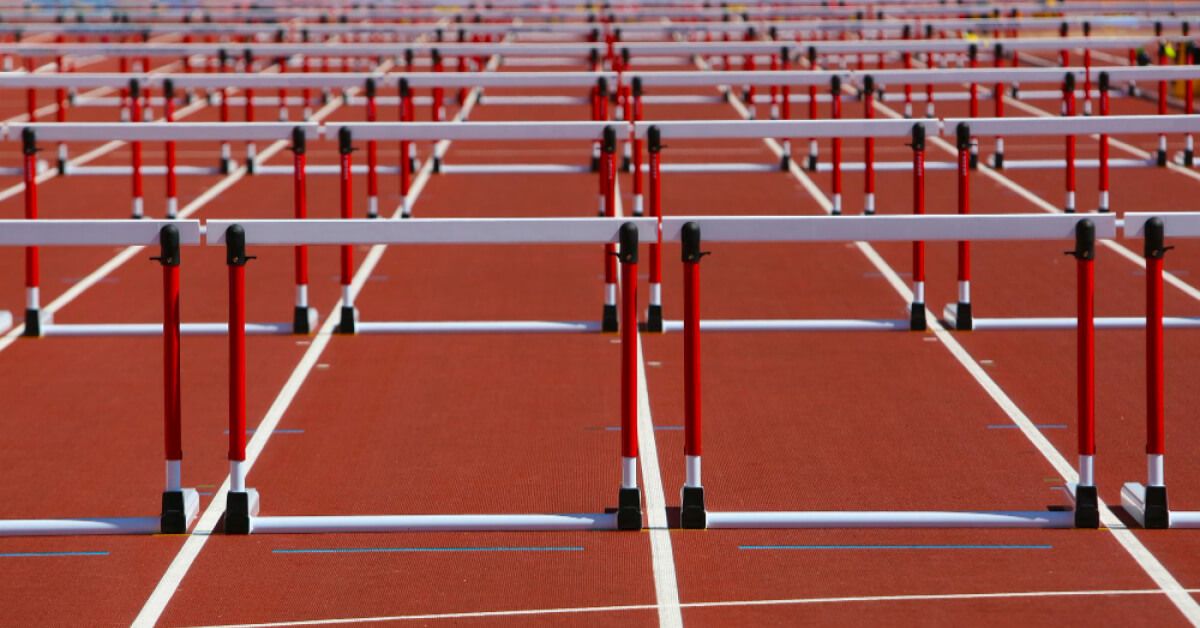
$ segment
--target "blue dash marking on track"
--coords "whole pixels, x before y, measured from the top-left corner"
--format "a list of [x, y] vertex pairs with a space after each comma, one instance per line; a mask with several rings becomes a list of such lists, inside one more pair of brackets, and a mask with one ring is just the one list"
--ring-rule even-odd
[[109, 551], [49, 551], [47, 552], [20, 552], [0, 553], [0, 558], [49, 557], [69, 557], [92, 556], [109, 556]]
[[335, 554], [358, 553], [412, 553], [453, 552], [575, 552], [584, 551], [584, 547], [578, 546], [469, 546], [465, 547], [390, 547], [362, 548], [324, 548], [302, 549], [275, 549], [271, 552], [278, 554]]
[[744, 550], [990, 550], [994, 549], [1017, 550], [1035, 550], [1052, 549], [1052, 545], [977, 544], [930, 544], [928, 545], [739, 545], [739, 549]]
[[[1068, 425], [1064, 424], [1052, 423], [1054, 424], [1034, 424], [1034, 427], [1040, 430], [1047, 429], [1067, 429]], [[1014, 424], [988, 424], [986, 429], [1015, 429], [1018, 427]]]

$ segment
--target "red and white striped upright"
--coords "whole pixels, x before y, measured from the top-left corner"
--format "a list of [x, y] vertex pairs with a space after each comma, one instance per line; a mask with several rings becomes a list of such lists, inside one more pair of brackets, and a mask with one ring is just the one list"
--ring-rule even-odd
[[[616, 131], [612, 126], [606, 126], [603, 131], [600, 164], [600, 203], [601, 217], [616, 218], [615, 205], [616, 201], [615, 192], [615, 167]], [[618, 251], [614, 243], [605, 244], [604, 257], [604, 270], [605, 278], [604, 301], [602, 317], [602, 332], [616, 332], [619, 328], [617, 305], [617, 257]]]
[[[353, 246], [343, 244], [340, 248], [340, 281], [342, 293], [342, 304], [340, 313], [339, 332], [353, 335], [357, 322], [357, 311], [354, 303], [351, 285], [354, 271]], [[352, 158], [353, 148], [351, 130], [346, 127], [341, 127], [338, 132], [338, 142], [340, 161], [340, 217], [347, 220], [353, 217], [352, 193], [353, 189], [352, 170]]]
[[163, 342], [164, 408], [164, 441], [166, 472], [160, 527], [161, 533], [178, 534], [185, 533], [198, 508], [198, 495], [194, 490], [182, 488], [182, 442], [181, 325], [180, 274], [181, 254], [179, 229], [173, 225], [167, 225], [160, 230], [160, 255], [153, 259], [159, 262], [163, 271]]
[[682, 489], [681, 512], [681, 527], [687, 529], [702, 529], [706, 527], [706, 517], [702, 479], [702, 443], [700, 323], [699, 301], [700, 297], [700, 260], [706, 254], [701, 251], [701, 235], [699, 226], [692, 221], [682, 226], [681, 235], [682, 248], [684, 309], [683, 318], [684, 344], [684, 377], [685, 481]]
[[[288, 97], [288, 89], [280, 87], [277, 92], [278, 100], [278, 121], [283, 122], [288, 120], [289, 116], [288, 105], [287, 101]], [[274, 60], [280, 74], [285, 74], [288, 70], [289, 57], [285, 56], [280, 56]], [[285, 30], [281, 29], [276, 32], [275, 42], [280, 44], [285, 43], [286, 38]]]
[[[834, 136], [831, 140], [831, 173], [832, 195], [832, 215], [842, 215], [842, 170], [841, 166], [842, 146], [842, 138]], [[830, 91], [831, 103], [831, 119], [841, 119], [841, 78], [835, 75], [831, 79]]]
[[[1073, 134], [1065, 137], [1065, 181], [1066, 195], [1064, 209], [1065, 213], [1074, 213], [1076, 207], [1075, 202], [1076, 198], [1076, 138]], [[1075, 113], [1075, 82], [1073, 74], [1067, 73], [1064, 78], [1062, 91], [1063, 103], [1062, 112], [1065, 117], [1073, 117]]]
[[[779, 118], [785, 120], [791, 119], [791, 89], [790, 85], [785, 84], [780, 86], [780, 109]], [[791, 141], [790, 138], [782, 138], [781, 143], [783, 154], [781, 165], [781, 170], [787, 170], [790, 166], [792, 151]], [[780, 59], [780, 67], [782, 71], [786, 71], [790, 70], [791, 60], [791, 51], [787, 47], [781, 48]]]
[[[246, 122], [255, 122], [255, 92], [253, 88], [247, 87], [244, 91], [244, 116]], [[252, 140], [248, 140], [246, 146], [246, 166], [248, 171], [252, 173], [255, 167], [257, 151], [256, 150], [256, 143]], [[243, 69], [246, 74], [253, 73], [254, 59], [250, 49], [244, 50], [244, 65]]]
[[[1087, 116], [1091, 116], [1093, 112], [1092, 101], [1091, 60], [1091, 48], [1085, 46], [1083, 52], [1084, 78], [1083, 93], [1083, 115]], [[1082, 31], [1085, 38], [1090, 36], [1091, 27], [1089, 22], [1084, 22], [1082, 26]]]
[[[1003, 118], [1005, 114], [1005, 85], [1001, 82], [996, 82], [993, 87], [994, 111], [995, 118]], [[992, 167], [999, 169], [1003, 169], [1004, 163], [1004, 140], [1003, 136], [997, 135], [995, 139], [995, 150], [992, 162]], [[997, 43], [994, 48], [993, 65], [997, 68], [1001, 68], [1003, 64], [1003, 48], [1002, 44]]]
[[643, 117], [642, 94], [642, 85], [641, 78], [634, 76], [631, 82], [630, 89], [630, 101], [628, 105], [626, 118], [630, 125], [630, 137], [627, 144], [631, 159], [631, 172], [634, 204], [633, 211], [634, 217], [641, 217], [644, 213], [644, 198], [642, 164], [643, 164], [642, 141], [635, 132], [634, 123], [641, 121]]
[[[969, 85], [969, 117], [975, 118], [979, 117], [979, 105], [978, 84], [972, 81]], [[973, 70], [978, 68], [978, 46], [973, 43], [968, 46], [968, 59], [969, 67]], [[978, 143], [973, 143], [970, 147], [970, 166], [973, 168], [977, 167], [978, 161]]]
[[[40, 304], [40, 263], [39, 248], [35, 246], [25, 247], [25, 282], [26, 302], [24, 335], [32, 337], [40, 336], [42, 315]], [[22, 130], [22, 143], [24, 182], [24, 217], [28, 220], [36, 220], [38, 215], [37, 146], [36, 134], [32, 128], [27, 127]]]
[[[875, 212], [875, 166], [874, 162], [875, 144], [875, 138], [869, 136], [864, 138], [864, 186], [865, 190], [864, 207], [864, 214], [872, 216]], [[867, 75], [863, 82], [863, 91], [864, 119], [874, 119], [874, 102], [875, 88], [873, 76]]]
[[[61, 123], [66, 122], [66, 118], [68, 103], [67, 90], [59, 86], [55, 91], [55, 121]], [[57, 166], [60, 174], [65, 174], [68, 160], [68, 153], [66, 143], [60, 140], [57, 144]], [[65, 73], [70, 71], [65, 63], [63, 55], [56, 56], [55, 64], [56, 70], [60, 73]], [[60, 44], [66, 40], [60, 34], [56, 41]]]
[[[935, 91], [935, 87], [933, 83], [926, 83], [925, 88], [926, 103], [925, 110], [925, 118], [936, 118], [935, 101], [934, 97]], [[934, 54], [932, 53], [927, 53], [926, 58], [926, 64], [930, 69], [937, 67]], [[925, 33], [925, 39], [933, 39], [933, 29], [932, 25], [926, 24]]]
[[[301, 91], [301, 96], [303, 103], [303, 110], [302, 114], [305, 121], [311, 120], [312, 114], [312, 92], [310, 87], [304, 86]], [[311, 61], [309, 56], [302, 56], [301, 61], [301, 71], [307, 74], [311, 71]], [[308, 43], [310, 39], [309, 31], [306, 29], [301, 29], [301, 39], [302, 43]]]
[[[925, 241], [914, 241], [912, 251], [913, 299], [910, 305], [910, 330], [926, 330], [925, 303]], [[924, 126], [915, 123], [912, 129], [913, 171], [913, 214], [920, 215], [925, 213], [925, 164], [926, 134]]]
[[[1194, 82], [1190, 79], [1184, 81], [1184, 85], [1185, 93], [1184, 97], [1185, 103], [1185, 115], [1192, 115], [1195, 113], [1194, 92]], [[1184, 165], [1191, 168], [1194, 164], [1194, 138], [1192, 133], [1188, 132], [1185, 136]], [[1187, 44], [1186, 53], [1188, 56], [1188, 61], [1194, 65], [1200, 58], [1200, 54], [1194, 44]], [[1185, 22], [1184, 27], [1188, 26]]]
[[[1168, 109], [1167, 80], [1159, 80], [1158, 85], [1157, 114], [1161, 115], [1167, 115]], [[1160, 133], [1158, 139], [1158, 146], [1156, 158], [1157, 165], [1162, 167], [1167, 165], [1167, 139], [1165, 133]], [[1158, 65], [1163, 66], [1168, 65], [1165, 43], [1160, 43], [1158, 54]]]
[[[176, 167], [177, 163], [176, 142], [168, 139], [165, 143], [166, 180], [166, 192], [167, 198], [166, 217], [172, 219], [176, 218], [178, 214], [178, 197]], [[163, 87], [164, 111], [164, 118], [167, 123], [174, 122], [175, 106], [175, 95], [174, 84], [171, 79], [165, 79]]]
[[631, 223], [624, 223], [619, 230], [619, 247], [614, 257], [620, 260], [622, 289], [621, 302], [621, 384], [620, 388], [621, 424], [621, 486], [619, 492], [617, 519], [617, 528], [623, 530], [641, 530], [642, 517], [638, 484], [637, 465], [639, 453], [638, 422], [638, 394], [639, 344], [637, 322], [638, 262], [638, 229]]
[[[315, 325], [315, 314], [309, 306], [308, 291], [308, 249], [306, 245], [297, 245], [294, 250], [295, 304], [293, 318], [293, 332], [299, 334], [311, 333]], [[302, 220], [307, 218], [306, 134], [303, 128], [297, 127], [292, 130], [293, 179], [294, 218]]]
[[[224, 123], [230, 121], [229, 102], [229, 94], [227, 88], [222, 87], [218, 90], [219, 106], [219, 120]], [[220, 172], [227, 175], [231, 170], [231, 150], [230, 143], [226, 140], [222, 140], [220, 148]], [[228, 64], [228, 52], [223, 48], [218, 51], [218, 71], [222, 73], [227, 72]]]
[[245, 233], [241, 225], [231, 225], [225, 233], [229, 284], [229, 319], [228, 323], [229, 349], [229, 441], [228, 456], [230, 464], [229, 489], [226, 508], [225, 527], [226, 534], [248, 534], [250, 530], [250, 518], [257, 512], [257, 493], [246, 486], [247, 467], [246, 462], [247, 433], [246, 416], [246, 363], [245, 264], [254, 258], [246, 255]]
[[[957, 330], [972, 330], [973, 324], [970, 291], [970, 241], [958, 241], [957, 246], [958, 259], [957, 276], [958, 299], [955, 320]], [[965, 215], [970, 214], [970, 154], [972, 140], [969, 126], [965, 123], [960, 123], [956, 126], [958, 214]]]
[[1095, 340], [1094, 291], [1095, 229], [1094, 222], [1084, 219], [1076, 223], [1076, 245], [1073, 254], [1077, 261], [1077, 427], [1079, 462], [1079, 480], [1075, 488], [1075, 512], [1076, 528], [1097, 528], [1099, 524], [1098, 500], [1095, 479], [1094, 457], [1096, 449], [1095, 428]]
[[[377, 218], [379, 214], [378, 207], [378, 179], [377, 175], [378, 161], [378, 142], [373, 139], [367, 141], [367, 185], [368, 201], [367, 218]], [[365, 117], [367, 122], [377, 122], [376, 81], [372, 78], [367, 78], [365, 85]]]
[[[1098, 212], [1108, 212], [1110, 208], [1109, 197], [1109, 134], [1101, 133], [1098, 140], [1099, 144], [1098, 151]], [[1110, 88], [1108, 72], [1101, 72], [1098, 78], [1099, 102], [1099, 116], [1109, 116], [1110, 101], [1109, 88]]]
[[[409, 140], [401, 140], [399, 145], [400, 155], [399, 159], [400, 179], [401, 213], [402, 218], [411, 218], [411, 206], [409, 196], [411, 189], [413, 172], [415, 168], [415, 144]], [[407, 79], [401, 78], [399, 82], [399, 121], [404, 122], [413, 122], [415, 110], [413, 104], [412, 93]]]
[[1165, 453], [1163, 317], [1163, 259], [1169, 247], [1165, 247], [1165, 228], [1161, 218], [1151, 218], [1144, 226], [1144, 254], [1146, 266], [1146, 371], [1147, 435], [1146, 446], [1147, 480], [1143, 497], [1144, 509], [1143, 525], [1147, 528], [1167, 528], [1170, 524], [1165, 480], [1164, 457]]
[[649, 216], [657, 220], [656, 239], [649, 244], [650, 259], [648, 307], [647, 316], [647, 331], [663, 332], [662, 295], [662, 201], [661, 152], [662, 148], [660, 132], [657, 126], [651, 126], [647, 131], [647, 151], [649, 158]]
[[[818, 97], [818, 92], [816, 84], [810, 84], [808, 90], [809, 103], [808, 112], [810, 121], [819, 119]], [[809, 139], [809, 152], [806, 167], [808, 171], [816, 172], [819, 155], [819, 147], [818, 140], [814, 137]], [[808, 49], [808, 65], [811, 70], [818, 70], [816, 48], [811, 46]]]
[[[911, 83], [905, 83], [903, 87], [904, 93], [904, 108], [903, 112], [904, 118], [908, 119], [912, 117], [913, 107], [912, 93], [913, 92]], [[902, 51], [902, 61], [904, 69], [909, 70], [913, 69], [912, 54], [909, 50]], [[902, 39], [907, 40], [911, 39], [912, 33], [910, 25], [904, 25], [902, 33]]]
[[[132, 192], [132, 219], [141, 219], [144, 215], [144, 198], [142, 168], [142, 142], [134, 140], [130, 142], [131, 158]], [[130, 79], [129, 84], [129, 92], [132, 123], [140, 123], [142, 119], [142, 99], [140, 91], [140, 84], [137, 79]]]
[[[445, 90], [441, 85], [437, 85], [432, 88], [432, 120], [439, 123], [445, 119], [444, 94]], [[444, 69], [444, 63], [440, 51], [435, 48], [431, 50], [432, 64], [432, 71], [435, 73], [442, 73]]]

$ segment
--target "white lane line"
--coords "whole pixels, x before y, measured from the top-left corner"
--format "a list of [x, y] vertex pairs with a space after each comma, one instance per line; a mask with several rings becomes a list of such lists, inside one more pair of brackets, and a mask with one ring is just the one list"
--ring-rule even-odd
[[[1061, 598], [1124, 597], [1155, 596], [1162, 594], [1158, 589], [1109, 589], [1097, 590], [1021, 591], [1013, 592], [924, 594], [795, 598], [699, 602], [683, 603], [681, 607], [698, 609], [711, 608], [853, 604], [876, 603], [990, 600], [1013, 601]], [[456, 620], [467, 619], [613, 613], [653, 610], [657, 605], [640, 604], [622, 605], [444, 613], [303, 620], [267, 623], [210, 625], [193, 628], [271, 628], [412, 621]], [[1188, 593], [1198, 593], [1200, 589], [1189, 589]]]
[[[650, 538], [652, 569], [656, 595], [659, 625], [665, 628], [682, 628], [683, 623], [672, 544], [667, 518], [665, 494], [660, 468], [654, 427], [650, 405], [641, 333], [637, 333], [637, 350], [638, 406], [637, 427], [640, 444], [639, 456], [645, 492], [648, 532]], [[619, 182], [614, 182], [615, 213], [618, 218], [624, 216]]]
[[[1072, 465], [1049, 441], [1015, 403], [932, 313], [927, 310], [926, 317], [932, 332], [977, 382], [1004, 411], [1047, 462], [1051, 464], [1065, 482], [1077, 482], [1078, 474]], [[1165, 567], [1134, 534], [1110, 509], [1102, 499], [1099, 503], [1101, 522], [1123, 548], [1190, 622], [1200, 625], [1200, 605]], [[907, 302], [911, 302], [912, 294], [907, 285], [868, 242], [855, 242], [856, 246]], [[826, 213], [831, 211], [832, 205], [827, 197], [814, 185], [806, 184], [807, 176], [791, 159], [790, 171], [810, 192]], [[763, 140], [778, 157], [782, 157], [782, 147], [772, 139]], [[892, 117], [901, 117], [896, 111], [876, 103], [876, 109]], [[744, 117], [747, 111], [737, 100], [730, 100]], [[946, 150], [951, 150], [950, 145], [935, 137], [933, 141]]]

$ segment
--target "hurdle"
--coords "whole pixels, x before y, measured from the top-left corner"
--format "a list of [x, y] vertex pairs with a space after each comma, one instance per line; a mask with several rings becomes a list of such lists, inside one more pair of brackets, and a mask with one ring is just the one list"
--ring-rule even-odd
[[[356, 219], [323, 221], [211, 220], [206, 223], [208, 244], [225, 244], [229, 269], [230, 319], [230, 489], [225, 516], [225, 530], [227, 534], [404, 531], [558, 530], [641, 529], [642, 517], [637, 476], [638, 442], [636, 424], [638, 398], [637, 385], [637, 249], [639, 240], [653, 235], [657, 227], [652, 219], [613, 220], [605, 218], [577, 218], [573, 219], [438, 219], [386, 220]], [[408, 515], [350, 516], [259, 516], [259, 493], [246, 485], [245, 346], [244, 326], [247, 253], [249, 246], [448, 244], [619, 244], [618, 254], [621, 267], [621, 481], [616, 512], [595, 514]], [[459, 323], [432, 328], [429, 324], [413, 331], [470, 332], [514, 331], [470, 323]]]
[[[0, 246], [25, 247], [27, 260], [36, 268], [39, 246], [160, 246], [160, 254], [152, 259], [160, 264], [163, 270], [163, 323], [150, 325], [146, 333], [163, 336], [164, 383], [165, 488], [161, 498], [161, 514], [148, 517], [0, 520], [0, 536], [115, 534], [184, 534], [197, 515], [199, 502], [197, 491], [182, 486], [182, 469], [180, 349], [180, 270], [182, 246], [199, 245], [201, 229], [198, 221], [108, 220], [0, 220]], [[58, 329], [69, 335], [83, 325], [56, 325], [42, 331]], [[34, 317], [25, 323], [36, 326], [41, 319]], [[3, 318], [10, 321], [12, 316], [5, 312]]]
[[[650, 154], [650, 192], [649, 215], [658, 218], [664, 216], [661, 200], [661, 141], [675, 138], [684, 139], [808, 137], [818, 139], [910, 138], [914, 161], [909, 167], [913, 175], [913, 213], [924, 213], [925, 171], [929, 169], [925, 161], [925, 136], [939, 133], [939, 120], [834, 119], [826, 120], [691, 121], [649, 121], [635, 123], [635, 135], [647, 138], [647, 148]], [[729, 321], [723, 324], [727, 330], [742, 329], [748, 331], [764, 329], [799, 331], [889, 331], [926, 329], [924, 290], [924, 244], [914, 241], [913, 303], [909, 305], [903, 320], [782, 319], [767, 321]], [[676, 320], [661, 320], [661, 286], [654, 269], [661, 268], [661, 246], [651, 246], [650, 316], [647, 320], [647, 331], [680, 331], [683, 324]], [[841, 192], [840, 150], [834, 145], [831, 173], [831, 186], [835, 195]], [[872, 152], [868, 151], [864, 168], [873, 167]], [[867, 176], [865, 194], [871, 194], [871, 178]], [[840, 205], [834, 202], [834, 214], [839, 214]], [[874, 211], [873, 203], [865, 206]]]
[[[1195, 116], [1105, 116], [1107, 102], [1101, 99], [1101, 117], [973, 119], [944, 119], [945, 128], [957, 128], [960, 153], [973, 135], [1034, 136], [1067, 136], [1066, 157], [1063, 163], [1066, 174], [1066, 213], [1073, 211], [1074, 186], [1073, 175], [1073, 143], [1068, 140], [1080, 134], [1097, 135], [1100, 142], [1100, 162], [1101, 213], [1108, 212], [1107, 199], [1108, 181], [1106, 165], [1111, 165], [1106, 148], [1109, 134], [1139, 134], [1148, 133], [1175, 134], [1192, 133], [1200, 129], [1200, 119]], [[970, 257], [969, 242], [963, 242], [959, 252], [959, 302], [944, 307], [943, 316], [948, 326], [960, 331], [981, 330], [1058, 330], [1075, 328], [1077, 320], [1067, 317], [1025, 317], [993, 318], [979, 317], [972, 311], [969, 279]], [[1097, 329], [1131, 329], [1144, 327], [1144, 319], [1137, 317], [1097, 317], [1094, 322]], [[970, 176], [969, 170], [960, 167], [958, 174], [961, 211], [969, 211], [969, 199], [965, 196]], [[1165, 323], [1169, 328], [1200, 327], [1200, 317], [1170, 317]], [[1107, 78], [1101, 76], [1101, 84], [1107, 82]], [[1154, 162], [1143, 162], [1151, 167]]]
[[[167, 215], [171, 215], [175, 190], [174, 175], [178, 167], [174, 164], [172, 144], [178, 141], [212, 141], [214, 137], [231, 137], [235, 139], [292, 140], [294, 153], [300, 147], [294, 162], [296, 218], [306, 216], [306, 196], [304, 186], [304, 139], [319, 135], [319, 127], [313, 124], [261, 123], [164, 123], [55, 123], [9, 124], [6, 128], [8, 135], [20, 138], [25, 162], [25, 219], [32, 220], [39, 218], [38, 188], [34, 163], [39, 140], [56, 141], [120, 140], [135, 143], [143, 141], [167, 141], [168, 145], [166, 167], [168, 204]], [[40, 268], [37, 250], [34, 246], [26, 259], [26, 314], [24, 335], [29, 337], [67, 335], [105, 335], [109, 336], [152, 335], [159, 333], [160, 327], [153, 324], [130, 323], [65, 325], [56, 323], [40, 306]], [[297, 251], [296, 302], [291, 323], [255, 322], [247, 328], [254, 334], [309, 334], [315, 327], [317, 312], [307, 304], [307, 257]], [[184, 335], [217, 335], [227, 333], [227, 325], [220, 323], [188, 323], [180, 325]], [[134, 152], [133, 166], [135, 219], [141, 219], [138, 210], [143, 170], [139, 154]]]
[[1169, 507], [1165, 477], [1164, 368], [1163, 331], [1170, 319], [1164, 316], [1163, 298], [1164, 256], [1172, 247], [1166, 245], [1166, 236], [1188, 239], [1200, 237], [1200, 213], [1185, 212], [1148, 213], [1130, 212], [1125, 215], [1123, 233], [1127, 238], [1143, 238], [1146, 269], [1146, 310], [1144, 325], [1146, 331], [1147, 433], [1146, 449], [1147, 483], [1129, 482], [1124, 484], [1121, 491], [1122, 508], [1141, 525], [1149, 529], [1184, 528], [1200, 528], [1200, 511], [1172, 511]]
[[[1018, 214], [999, 216], [981, 215], [812, 217], [679, 217], [663, 219], [662, 238], [681, 241], [683, 266], [685, 369], [685, 452], [686, 478], [682, 491], [681, 523], [684, 528], [839, 528], [892, 527], [1032, 527], [1036, 528], [1099, 527], [1098, 499], [1094, 482], [1094, 337], [1091, 324], [1093, 318], [1095, 238], [1116, 236], [1116, 219], [1111, 214], [1088, 217], [1036, 214]], [[1079, 480], [1067, 486], [1076, 506], [1073, 511], [847, 511], [714, 512], [706, 510], [701, 471], [702, 444], [701, 439], [700, 339], [702, 331], [742, 331], [744, 327], [699, 318], [700, 290], [701, 233], [707, 242], [961, 241], [970, 240], [1074, 240], [1077, 271], [1079, 338], [1078, 416], [1079, 452]]]

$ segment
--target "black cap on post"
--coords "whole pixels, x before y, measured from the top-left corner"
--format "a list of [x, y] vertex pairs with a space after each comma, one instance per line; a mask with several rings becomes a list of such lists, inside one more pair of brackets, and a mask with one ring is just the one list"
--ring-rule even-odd
[[622, 224], [619, 230], [619, 249], [617, 255], [619, 261], [624, 264], [636, 264], [638, 261], [638, 230], [635, 223], [627, 222]]
[[1004, 49], [1002, 43], [996, 43], [994, 46], [994, 50], [993, 52], [994, 58], [998, 59], [1002, 59], [1004, 55]]
[[218, 60], [219, 64], [223, 66], [227, 64], [228, 60], [228, 53], [223, 47], [217, 51], [218, 53]]
[[875, 88], [873, 76], [869, 75], [865, 75], [863, 79], [863, 92], [868, 95], [874, 93]]
[[410, 87], [407, 78], [400, 78], [398, 85], [399, 94], [401, 98], [406, 98], [410, 96]]
[[971, 43], [968, 47], [968, 59], [973, 62], [977, 60], [978, 56], [978, 47], [976, 43]]
[[290, 148], [292, 152], [298, 155], [306, 153], [306, 136], [304, 128], [300, 127], [294, 127], [291, 133], [291, 139], [292, 143]]
[[1085, 36], [1089, 36], [1091, 31], [1090, 22], [1085, 21], [1082, 25], [1082, 31]]
[[1087, 261], [1094, 260], [1095, 256], [1095, 225], [1090, 219], [1084, 219], [1077, 222], [1075, 228], [1075, 247], [1073, 251], [1066, 253], [1081, 261]]
[[841, 79], [839, 75], [835, 75], [831, 77], [830, 84], [831, 94], [835, 95], [839, 95], [841, 90]]
[[636, 98], [640, 98], [642, 95], [642, 82], [641, 77], [636, 76], [631, 79], [631, 85], [632, 95]]
[[344, 155], [350, 154], [353, 150], [352, 137], [351, 130], [347, 127], [341, 127], [338, 131], [338, 138], [339, 154]]
[[610, 126], [605, 126], [602, 135], [602, 148], [603, 152], [613, 154], [616, 150], [616, 132], [614, 128]]
[[913, 125], [912, 130], [912, 138], [911, 145], [914, 151], [925, 151], [926, 135], [926, 131], [923, 125], [918, 123]]
[[1069, 23], [1065, 22], [1060, 23], [1059, 32], [1060, 37], [1067, 37], [1069, 32]]
[[160, 256], [150, 258], [165, 267], [179, 266], [181, 262], [180, 236], [178, 228], [174, 225], [166, 225], [160, 231]]
[[366, 98], [371, 99], [375, 98], [376, 94], [376, 83], [374, 78], [368, 77], [365, 82], [364, 90]]
[[238, 224], [233, 224], [228, 227], [225, 232], [226, 246], [226, 263], [230, 266], [243, 266], [249, 261], [256, 258], [246, 255], [246, 244], [244, 228]]
[[172, 79], [168, 78], [163, 81], [163, 92], [164, 100], [169, 101], [173, 100], [175, 98], [174, 83]]
[[1098, 88], [1101, 93], [1104, 93], [1108, 91], [1110, 87], [1110, 80], [1108, 72], [1100, 72], [1098, 79]]
[[22, 129], [21, 138], [22, 136], [22, 153], [27, 156], [35, 155], [38, 151], [36, 137], [36, 132], [31, 128], [27, 127]]
[[130, 99], [135, 101], [141, 97], [141, 87], [139, 81], [135, 78], [131, 78], [129, 81], [129, 91]]
[[602, 77], [597, 79], [597, 88], [599, 96], [603, 98], [607, 97], [608, 93], [608, 89], [607, 82], [605, 78]]
[[662, 149], [660, 129], [656, 126], [650, 126], [647, 131], [647, 149], [649, 153], [659, 153]]
[[1144, 226], [1144, 257], [1147, 259], [1162, 259], [1165, 255], [1166, 251], [1174, 247], [1165, 247], [1165, 226], [1163, 220], [1157, 216], [1148, 220]]
[[956, 145], [959, 150], [969, 150], [971, 143], [971, 139], [970, 128], [968, 124], [964, 122], [960, 122], [956, 128]]
[[685, 263], [699, 263], [701, 259], [706, 253], [701, 251], [701, 231], [698, 223], [694, 222], [686, 222], [681, 229], [681, 261]]
[[245, 67], [245, 71], [248, 72], [252, 71], [254, 59], [252, 50], [247, 48], [243, 50], [243, 60]]

